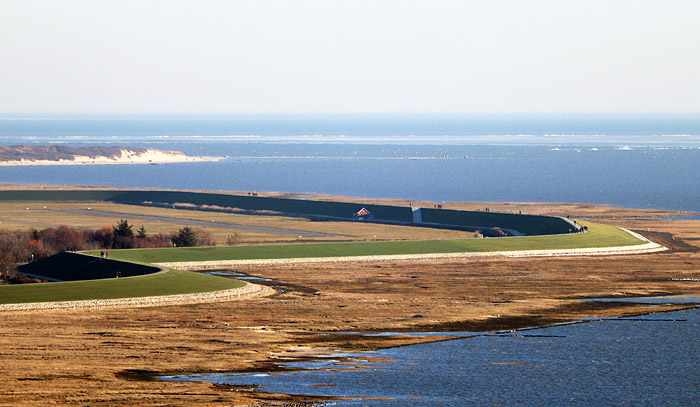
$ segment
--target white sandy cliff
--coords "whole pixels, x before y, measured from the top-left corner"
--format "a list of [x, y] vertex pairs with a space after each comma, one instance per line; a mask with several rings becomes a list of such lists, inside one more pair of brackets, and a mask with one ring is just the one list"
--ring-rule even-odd
[[147, 148], [117, 147], [78, 147], [56, 146], [0, 146], [0, 166], [60, 165], [111, 164], [150, 164], [213, 161], [218, 161], [223, 157], [187, 156], [179, 151], [166, 151]]

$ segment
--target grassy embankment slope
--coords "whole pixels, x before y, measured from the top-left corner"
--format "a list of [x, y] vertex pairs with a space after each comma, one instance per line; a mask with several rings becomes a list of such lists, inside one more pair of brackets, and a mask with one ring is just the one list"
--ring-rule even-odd
[[147, 263], [228, 260], [334, 257], [444, 253], [532, 250], [595, 248], [640, 245], [644, 242], [613, 226], [583, 222], [589, 229], [588, 233], [577, 234], [488, 239], [429, 240], [423, 241], [361, 242], [245, 246], [182, 248], [113, 250], [109, 253], [112, 258]]
[[131, 278], [111, 279], [71, 282], [57, 282], [53, 283], [0, 286], [0, 304], [63, 301], [111, 299], [197, 293], [215, 291], [241, 287], [246, 284], [241, 281], [190, 272], [176, 270], [172, 270], [166, 273]]
[[[65, 252], [20, 266], [20, 272], [61, 281], [52, 283], [0, 286], [0, 304], [18, 303], [108, 299], [184, 294], [213, 291], [243, 286], [245, 284], [234, 280], [182, 271], [171, 271], [147, 265], [73, 253]], [[123, 278], [115, 278], [117, 270]]]

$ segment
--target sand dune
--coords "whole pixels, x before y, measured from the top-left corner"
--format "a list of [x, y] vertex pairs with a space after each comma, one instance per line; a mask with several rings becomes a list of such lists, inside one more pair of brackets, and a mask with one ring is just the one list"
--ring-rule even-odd
[[149, 164], [208, 161], [219, 161], [224, 157], [187, 156], [179, 151], [166, 151], [147, 148], [115, 147], [88, 147], [68, 148], [60, 146], [8, 146], [0, 155], [0, 166], [62, 165], [125, 164]]

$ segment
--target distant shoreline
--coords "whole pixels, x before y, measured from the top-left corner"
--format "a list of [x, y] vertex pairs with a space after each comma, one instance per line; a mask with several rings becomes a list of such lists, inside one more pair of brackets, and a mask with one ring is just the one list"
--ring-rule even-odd
[[188, 156], [179, 151], [166, 151], [147, 148], [113, 147], [99, 148], [72, 148], [68, 151], [61, 151], [68, 149], [52, 146], [13, 146], [4, 148], [4, 157], [0, 157], [0, 166], [36, 166], [59, 165], [93, 165], [116, 164], [156, 164], [194, 162], [214, 162], [224, 159], [224, 157]]
[[136, 159], [120, 160], [103, 159], [102, 157], [95, 159], [91, 159], [61, 160], [57, 161], [51, 160], [33, 160], [11, 161], [0, 161], [0, 167], [13, 166], [48, 166], [59, 165], [63, 166], [68, 165], [106, 165], [148, 164], [160, 164], [173, 163], [196, 162], [216, 162], [225, 158], [221, 157], [207, 157], [203, 156], [197, 157], [192, 157], [188, 156], [182, 159], [152, 160], [140, 160]]

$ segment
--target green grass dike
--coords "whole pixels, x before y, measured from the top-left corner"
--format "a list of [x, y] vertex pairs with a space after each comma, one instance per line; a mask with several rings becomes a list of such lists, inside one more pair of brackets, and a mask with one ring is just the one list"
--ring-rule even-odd
[[88, 281], [58, 282], [35, 284], [10, 285], [0, 286], [0, 304], [7, 304], [64, 301], [111, 299], [197, 293], [237, 288], [246, 285], [242, 281], [191, 272], [175, 270], [163, 273], [129, 278], [114, 278]]
[[[329, 257], [473, 252], [596, 248], [639, 245], [645, 243], [617, 227], [586, 222], [581, 222], [590, 232], [577, 234], [504, 238], [413, 241], [325, 243], [185, 248], [110, 250], [110, 258], [146, 263], [197, 261]], [[179, 270], [171, 270], [166, 272], [126, 278], [105, 278], [95, 280], [0, 286], [0, 304], [130, 298], [207, 292], [242, 287], [246, 283], [236, 280]]]
[[645, 243], [617, 227], [587, 222], [580, 222], [589, 229], [588, 233], [540, 236], [500, 238], [410, 241], [321, 243], [240, 246], [115, 250], [110, 251], [110, 258], [147, 263], [157, 263], [199, 261], [299, 258], [419, 254], [503, 251], [595, 248], [639, 245]]

